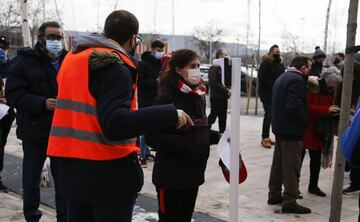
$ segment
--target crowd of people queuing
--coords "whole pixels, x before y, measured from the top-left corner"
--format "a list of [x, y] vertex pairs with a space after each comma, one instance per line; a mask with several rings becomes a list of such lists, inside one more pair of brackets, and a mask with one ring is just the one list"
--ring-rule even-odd
[[[0, 173], [3, 167], [4, 148], [16, 111], [17, 137], [22, 140], [23, 158], [23, 213], [26, 221], [39, 221], [42, 215], [40, 209], [40, 176], [46, 157], [50, 157], [52, 174], [55, 182], [57, 221], [131, 221], [135, 201], [144, 182], [142, 168], [147, 166], [147, 161], [154, 161], [152, 181], [157, 191], [159, 222], [191, 222], [199, 187], [205, 182], [204, 176], [211, 144], [217, 144], [226, 127], [228, 101], [232, 91], [221, 82], [222, 69], [217, 65], [211, 66], [209, 72], [210, 103], [211, 107], [210, 116], [206, 114], [206, 88], [200, 72], [200, 57], [196, 51], [189, 49], [181, 49], [165, 55], [165, 44], [160, 40], [152, 41], [150, 50], [143, 53], [139, 62], [133, 57], [142, 40], [138, 34], [140, 25], [134, 14], [124, 10], [111, 12], [106, 20], [103, 34], [75, 36], [72, 51], [66, 51], [63, 46], [63, 28], [56, 22], [45, 22], [39, 28], [35, 47], [19, 49], [13, 61], [7, 57], [9, 44], [5, 36], [0, 36], [0, 72], [2, 79], [6, 79], [6, 85], [1, 81], [0, 101], [10, 107], [7, 115], [0, 120]], [[261, 146], [268, 149], [275, 145], [269, 181], [268, 205], [282, 204], [282, 212], [300, 214], [312, 213], [309, 208], [297, 204], [296, 200], [303, 198], [299, 188], [299, 182], [302, 162], [307, 151], [310, 157], [310, 175], [308, 192], [321, 197], [327, 196], [319, 187], [320, 169], [330, 167], [333, 150], [333, 138], [336, 133], [340, 109], [339, 104], [345, 56], [341, 53], [336, 54], [332, 67], [322, 67], [327, 55], [317, 46], [312, 58], [297, 55], [287, 68], [282, 62], [279, 45], [273, 45], [263, 58], [259, 70], [259, 92], [265, 113], [262, 127]], [[360, 170], [350, 166], [351, 185], [343, 191], [347, 194], [360, 189]], [[359, 97], [360, 60], [355, 60], [355, 72], [352, 108]], [[216, 58], [230, 58], [224, 50], [216, 52]], [[211, 130], [216, 118], [219, 118], [219, 131]], [[0, 176], [0, 191], [8, 191]], [[270, 125], [276, 140], [270, 140]], [[151, 154], [150, 149], [156, 152], [155, 156]]]

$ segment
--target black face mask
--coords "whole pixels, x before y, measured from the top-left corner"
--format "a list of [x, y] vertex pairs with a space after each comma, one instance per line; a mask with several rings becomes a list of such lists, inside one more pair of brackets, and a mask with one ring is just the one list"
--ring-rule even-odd
[[274, 61], [276, 62], [280, 62], [281, 61], [280, 54], [273, 54]]

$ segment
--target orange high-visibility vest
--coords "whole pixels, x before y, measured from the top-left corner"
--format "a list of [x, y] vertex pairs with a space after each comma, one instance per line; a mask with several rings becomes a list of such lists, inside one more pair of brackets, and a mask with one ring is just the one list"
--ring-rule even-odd
[[[111, 160], [125, 157], [134, 152], [139, 153], [139, 149], [136, 144], [136, 139], [131, 139], [119, 141], [110, 141], [104, 135], [100, 125], [96, 107], [96, 100], [89, 91], [89, 74], [88, 69], [90, 56], [95, 50], [118, 54], [123, 61], [130, 67], [135, 68], [133, 61], [128, 56], [121, 52], [113, 49], [101, 48], [90, 48], [76, 54], [69, 52], [65, 58], [60, 69], [57, 79], [58, 83], [58, 91], [57, 104], [54, 115], [48, 143], [47, 155], [58, 157], [74, 158], [92, 160]], [[137, 110], [137, 79], [133, 85], [133, 96], [130, 108], [131, 111]]]

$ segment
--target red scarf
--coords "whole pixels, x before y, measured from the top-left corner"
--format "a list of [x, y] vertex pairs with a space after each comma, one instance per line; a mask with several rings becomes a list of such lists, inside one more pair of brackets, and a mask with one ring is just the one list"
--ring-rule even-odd
[[205, 95], [206, 91], [206, 88], [202, 83], [194, 87], [196, 88], [192, 88], [186, 84], [181, 80], [178, 80], [177, 86], [180, 91], [186, 94], [192, 94], [200, 96]]

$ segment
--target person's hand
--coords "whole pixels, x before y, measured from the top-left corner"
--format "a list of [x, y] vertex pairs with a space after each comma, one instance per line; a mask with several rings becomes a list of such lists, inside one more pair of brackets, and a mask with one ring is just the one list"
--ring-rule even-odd
[[330, 105], [328, 112], [331, 113], [335, 113], [340, 112], [340, 108], [338, 106], [334, 105], [332, 105], [331, 107]]
[[194, 124], [190, 117], [182, 110], [177, 110], [178, 116], [178, 120], [177, 129], [179, 129], [186, 125], [194, 126]]
[[49, 111], [54, 111], [56, 107], [56, 102], [58, 101], [54, 98], [48, 98], [45, 103], [46, 107], [46, 109], [51, 110]]

